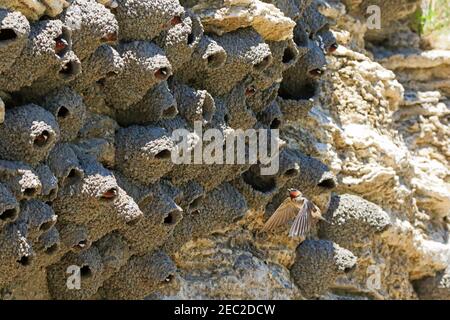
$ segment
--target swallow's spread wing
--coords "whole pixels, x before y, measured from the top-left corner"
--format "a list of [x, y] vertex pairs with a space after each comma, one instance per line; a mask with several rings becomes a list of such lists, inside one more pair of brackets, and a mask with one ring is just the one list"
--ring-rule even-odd
[[289, 234], [290, 237], [295, 237], [306, 236], [306, 234], [309, 230], [311, 226], [312, 218], [312, 210], [314, 210], [313, 206], [315, 205], [310, 202], [311, 201], [306, 200], [300, 210], [291, 227]]
[[288, 221], [292, 219], [296, 216], [300, 209], [301, 205], [293, 201], [288, 197], [278, 208], [269, 219], [265, 224], [262, 231], [268, 231], [273, 229], [288, 222]]

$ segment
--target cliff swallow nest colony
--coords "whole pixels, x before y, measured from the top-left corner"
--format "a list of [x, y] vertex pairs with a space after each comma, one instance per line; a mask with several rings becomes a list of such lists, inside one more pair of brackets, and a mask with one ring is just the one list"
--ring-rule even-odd
[[[31, 1], [36, 7], [28, 6], [24, 0], [0, 1], [0, 79], [0, 160], [0, 297], [13, 299], [17, 290], [25, 290], [25, 296], [33, 297], [38, 292], [45, 292], [54, 299], [121, 298], [142, 298], [176, 280], [176, 266], [171, 258], [186, 242], [236, 223], [247, 211], [270, 203], [276, 195], [285, 196], [283, 186], [295, 184], [306, 194], [330, 193], [335, 183], [326, 166], [296, 150], [285, 148], [280, 153], [280, 172], [272, 176], [260, 176], [259, 165], [174, 165], [169, 157], [175, 144], [171, 136], [172, 130], [184, 128], [192, 132], [194, 121], [202, 121], [203, 129], [216, 128], [225, 133], [248, 128], [282, 128], [286, 119], [306, 116], [315, 94], [315, 82], [323, 71], [326, 63], [325, 55], [335, 50], [335, 41], [326, 20], [309, 1], [293, 1], [284, 14], [296, 22], [291, 37], [271, 35], [267, 38], [249, 23], [244, 27], [225, 32], [214, 32], [214, 27], [204, 27], [202, 14], [177, 0], [115, 0]], [[318, 241], [304, 245], [302, 250], [324, 251], [319, 256], [325, 268], [339, 271], [338, 260], [343, 270], [355, 264], [352, 253], [332, 243]], [[79, 267], [83, 290], [68, 290], [66, 269], [72, 265]], [[293, 277], [306, 287], [308, 280], [296, 271], [309, 266], [294, 265]], [[341, 253], [345, 258], [335, 260]]]

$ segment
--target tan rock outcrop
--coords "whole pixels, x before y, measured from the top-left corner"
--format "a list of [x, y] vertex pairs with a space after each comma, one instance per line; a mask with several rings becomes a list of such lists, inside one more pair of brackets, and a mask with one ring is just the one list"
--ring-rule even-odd
[[41, 16], [46, 15], [54, 17], [61, 13], [69, 4], [66, 0], [0, 0], [0, 8], [3, 8], [20, 11], [30, 20], [38, 20]]
[[295, 26], [295, 22], [283, 14], [282, 11], [273, 5], [256, 0], [225, 0], [214, 2], [211, 6], [210, 2], [202, 1], [192, 8], [199, 15], [205, 28], [205, 31], [217, 33], [219, 35], [241, 28], [252, 27], [266, 40], [275, 41], [287, 40], [293, 38], [293, 30]]

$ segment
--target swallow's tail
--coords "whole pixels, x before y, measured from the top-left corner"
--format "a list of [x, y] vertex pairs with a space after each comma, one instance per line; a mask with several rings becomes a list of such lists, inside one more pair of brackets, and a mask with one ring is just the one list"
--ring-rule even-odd
[[320, 220], [326, 222], [326, 223], [331, 225], [332, 223], [328, 220], [321, 216], [319, 219]]

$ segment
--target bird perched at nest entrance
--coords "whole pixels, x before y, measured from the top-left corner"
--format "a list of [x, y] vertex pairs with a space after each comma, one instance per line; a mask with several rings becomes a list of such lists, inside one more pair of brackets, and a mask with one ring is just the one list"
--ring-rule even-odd
[[312, 225], [321, 220], [329, 223], [326, 219], [322, 217], [320, 209], [311, 201], [304, 197], [300, 191], [296, 189], [288, 189], [289, 193], [289, 197], [285, 199], [265, 224], [262, 231], [268, 231], [286, 223], [295, 218], [290, 230], [289, 235], [291, 237], [295, 237], [306, 236]]

